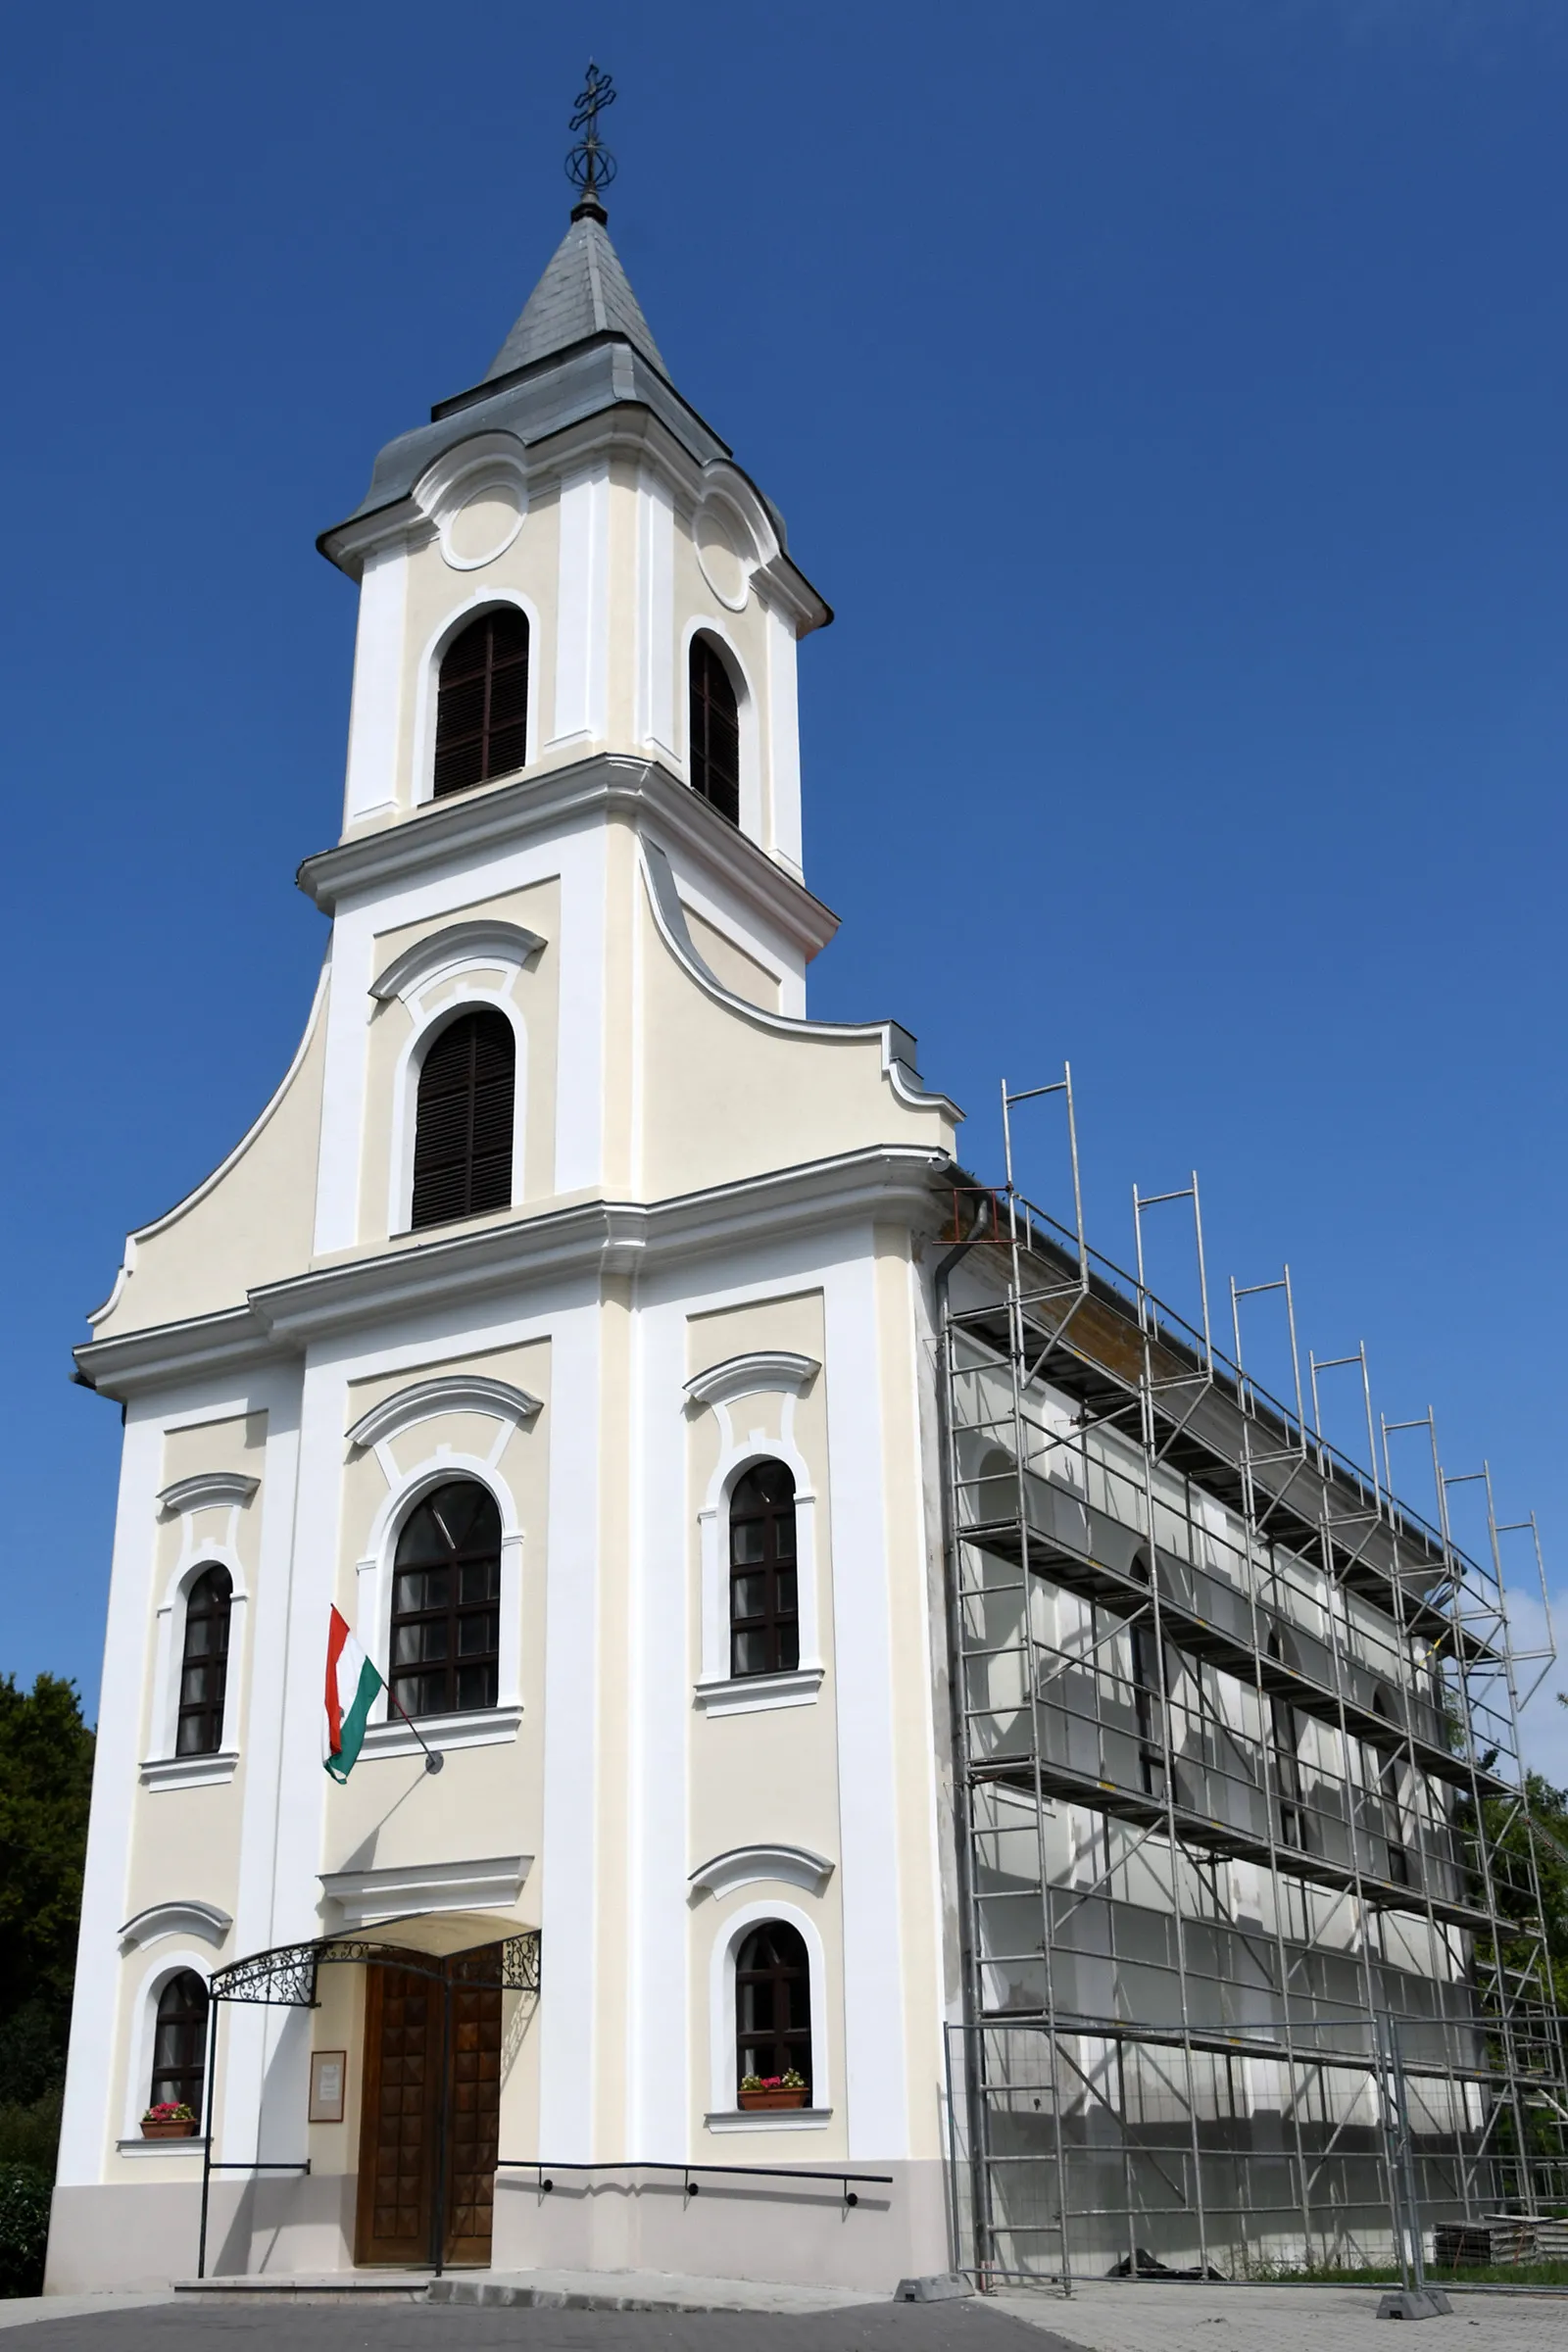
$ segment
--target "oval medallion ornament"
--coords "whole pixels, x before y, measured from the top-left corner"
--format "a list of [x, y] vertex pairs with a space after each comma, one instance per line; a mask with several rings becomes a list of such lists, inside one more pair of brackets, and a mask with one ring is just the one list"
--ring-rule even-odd
[[524, 501], [520, 485], [512, 479], [492, 479], [473, 489], [443, 520], [440, 534], [443, 557], [454, 569], [466, 570], [479, 568], [496, 560], [514, 541], [524, 516]]
[[708, 501], [698, 512], [693, 532], [700, 568], [711, 592], [728, 611], [739, 612], [748, 601], [750, 571], [756, 557], [749, 546], [743, 546], [741, 526], [727, 508], [716, 501]]

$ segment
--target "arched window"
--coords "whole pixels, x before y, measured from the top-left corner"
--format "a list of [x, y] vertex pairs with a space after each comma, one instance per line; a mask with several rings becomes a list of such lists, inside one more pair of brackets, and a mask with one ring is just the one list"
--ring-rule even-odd
[[737, 1951], [736, 1972], [737, 2083], [749, 2075], [767, 2079], [794, 2070], [805, 2078], [809, 2104], [812, 2078], [809, 1969], [806, 1944], [799, 1931], [785, 1922], [769, 1921], [751, 1931]]
[[529, 634], [526, 617], [516, 607], [508, 605], [488, 610], [463, 630], [447, 649], [439, 672], [433, 788], [435, 798], [516, 771], [526, 763]]
[[160, 1992], [157, 2010], [149, 2105], [183, 2102], [198, 2118], [202, 2117], [209, 1999], [206, 1984], [194, 1971], [184, 1970], [171, 1978]]
[[233, 1585], [228, 1569], [216, 1564], [201, 1572], [189, 1589], [186, 1601], [175, 1752], [179, 1755], [214, 1753], [221, 1748]]
[[699, 633], [691, 642], [689, 680], [689, 769], [692, 788], [737, 827], [740, 814], [739, 718], [736, 692], [727, 667], [711, 639]]
[[492, 1707], [497, 1703], [502, 1533], [498, 1505], [489, 1491], [472, 1480], [455, 1480], [437, 1489], [420, 1502], [403, 1529], [396, 1550], [390, 1642], [390, 1686], [395, 1700], [411, 1718]]
[[794, 1476], [783, 1462], [768, 1460], [752, 1467], [734, 1488], [729, 1509], [730, 1555], [731, 1674], [736, 1677], [790, 1671], [800, 1664]]
[[483, 1008], [459, 1016], [437, 1035], [424, 1056], [418, 1082], [411, 1225], [416, 1228], [448, 1222], [511, 1205], [516, 1047], [510, 1020], [498, 1010]]

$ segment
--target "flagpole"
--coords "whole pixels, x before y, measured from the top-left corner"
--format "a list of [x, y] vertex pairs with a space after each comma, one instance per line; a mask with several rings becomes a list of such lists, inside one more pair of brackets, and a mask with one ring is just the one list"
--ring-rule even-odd
[[389, 1679], [385, 1686], [389, 1701], [410, 1728], [424, 1753], [424, 1769], [427, 1774], [439, 1774], [444, 1768], [444, 1756], [438, 1752], [432, 1751], [397, 1696], [394, 1689]]

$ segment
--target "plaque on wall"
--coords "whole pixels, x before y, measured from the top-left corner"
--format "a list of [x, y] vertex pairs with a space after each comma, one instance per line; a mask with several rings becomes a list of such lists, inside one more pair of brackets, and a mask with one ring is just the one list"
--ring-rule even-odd
[[311, 2058], [309, 2109], [308, 2120], [312, 2123], [342, 2123], [344, 2119], [346, 2051], [313, 2051]]

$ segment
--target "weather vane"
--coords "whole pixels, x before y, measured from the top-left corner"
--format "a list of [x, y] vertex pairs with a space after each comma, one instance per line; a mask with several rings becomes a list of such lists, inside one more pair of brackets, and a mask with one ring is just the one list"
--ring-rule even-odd
[[589, 61], [584, 91], [579, 94], [569, 127], [583, 135], [569, 153], [564, 166], [568, 179], [582, 193], [570, 216], [574, 220], [585, 216], [606, 219], [601, 194], [615, 176], [616, 165], [612, 154], [599, 142], [598, 120], [602, 111], [613, 103], [616, 94], [610, 74], [601, 74], [593, 61]]

